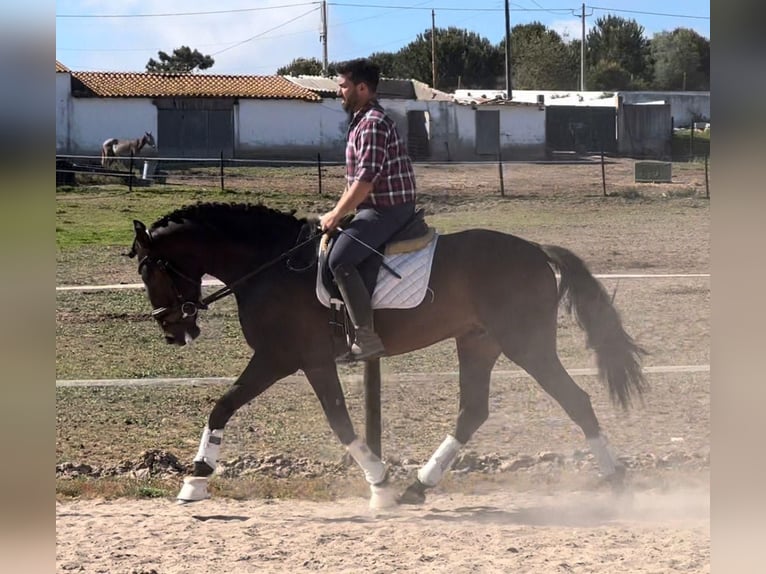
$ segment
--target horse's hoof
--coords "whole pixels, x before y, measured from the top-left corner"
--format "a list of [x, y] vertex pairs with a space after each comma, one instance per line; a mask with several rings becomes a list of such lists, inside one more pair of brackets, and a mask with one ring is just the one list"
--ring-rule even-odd
[[614, 472], [603, 479], [611, 488], [614, 494], [621, 495], [626, 491], [626, 467], [621, 465], [616, 467]]
[[371, 496], [369, 505], [370, 509], [375, 510], [389, 508], [393, 507], [397, 505], [397, 500], [393, 493], [391, 488], [386, 480], [383, 484], [370, 486], [371, 492]]
[[426, 498], [425, 493], [427, 487], [419, 481], [415, 481], [402, 493], [398, 499], [399, 504], [419, 505], [425, 503]]
[[186, 504], [211, 498], [207, 487], [208, 481], [207, 477], [200, 477], [192, 476], [184, 478], [184, 483], [179, 493], [176, 498], [178, 504]]

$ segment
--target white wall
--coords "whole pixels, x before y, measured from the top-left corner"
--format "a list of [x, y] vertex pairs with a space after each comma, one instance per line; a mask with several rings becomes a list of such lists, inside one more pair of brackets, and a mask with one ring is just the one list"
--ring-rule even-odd
[[500, 119], [500, 127], [501, 145], [506, 146], [525, 146], [545, 144], [545, 111], [535, 106], [510, 106], [506, 112], [501, 108]]
[[650, 92], [617, 92], [625, 104], [631, 104], [655, 101], [664, 101], [670, 104], [670, 112], [675, 127], [688, 127], [692, 122], [701, 118], [710, 122], [710, 93], [698, 91], [660, 92]]
[[133, 139], [140, 138], [147, 130], [154, 135], [158, 146], [162, 145], [157, 136], [157, 110], [150, 99], [130, 98], [71, 98], [69, 127], [70, 141], [70, 152], [74, 154], [91, 155], [99, 155], [102, 143], [108, 138]]
[[[262, 157], [280, 159], [310, 159], [320, 152], [324, 160], [343, 160], [348, 119], [339, 99], [328, 98], [320, 102], [307, 102], [291, 100], [240, 100], [234, 107], [235, 148], [237, 157]], [[102, 142], [111, 137], [138, 139], [146, 130], [153, 133], [161, 150], [161, 143], [157, 128], [157, 111], [150, 98], [72, 98], [69, 94], [68, 74], [57, 74], [57, 152], [99, 156]], [[472, 107], [445, 101], [400, 100], [382, 100], [381, 104], [395, 120], [403, 138], [407, 138], [407, 111], [426, 110], [430, 117], [431, 159], [435, 161], [480, 159], [475, 155], [475, 112]], [[487, 106], [481, 109], [499, 109], [501, 141], [504, 152], [520, 152], [527, 156], [542, 155], [545, 142], [545, 112], [534, 106]]]
[[239, 100], [236, 122], [238, 149], [243, 152], [266, 156], [291, 155], [295, 156], [306, 155], [308, 150], [342, 153], [345, 140], [347, 117], [338, 100], [327, 100], [318, 103], [289, 100]]
[[69, 73], [58, 72], [56, 75], [56, 153], [65, 153], [69, 146], [70, 136], [69, 130], [70, 114], [70, 105], [71, 77]]

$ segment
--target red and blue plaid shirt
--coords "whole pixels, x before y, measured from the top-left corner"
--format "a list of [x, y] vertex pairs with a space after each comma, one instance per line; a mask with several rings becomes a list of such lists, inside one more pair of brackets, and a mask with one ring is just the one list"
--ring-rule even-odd
[[355, 114], [348, 128], [346, 152], [346, 176], [349, 187], [357, 180], [373, 183], [373, 190], [359, 206], [361, 208], [374, 206], [383, 207], [412, 202], [416, 200], [416, 188], [413, 168], [404, 143], [401, 139], [394, 122], [375, 101]]

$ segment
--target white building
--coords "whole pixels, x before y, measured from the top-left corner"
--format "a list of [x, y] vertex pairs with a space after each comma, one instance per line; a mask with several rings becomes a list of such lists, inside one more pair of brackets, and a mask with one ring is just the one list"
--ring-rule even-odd
[[[327, 78], [295, 78], [279, 76], [232, 76], [205, 74], [162, 74], [107, 72], [70, 72], [57, 61], [56, 154], [98, 155], [103, 141], [109, 138], [139, 138], [146, 130], [154, 134], [160, 157], [211, 158], [223, 157], [312, 160], [320, 153], [325, 160], [342, 160], [348, 119], [337, 96], [337, 82]], [[499, 102], [464, 104], [419, 82], [407, 80], [382, 80], [380, 88], [380, 101], [397, 123], [416, 161], [450, 161], [496, 159], [499, 145], [504, 159], [544, 157], [545, 149], [545, 108], [534, 104]]]

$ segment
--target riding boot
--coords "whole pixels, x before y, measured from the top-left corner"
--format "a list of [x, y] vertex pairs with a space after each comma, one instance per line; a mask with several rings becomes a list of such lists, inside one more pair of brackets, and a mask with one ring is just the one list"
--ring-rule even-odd
[[385, 348], [373, 328], [373, 313], [370, 294], [359, 272], [354, 266], [341, 264], [337, 267], [334, 274], [336, 282], [346, 306], [350, 318], [355, 330], [355, 340], [351, 347], [350, 352], [336, 359], [337, 362], [366, 361], [378, 358], [385, 354]]

